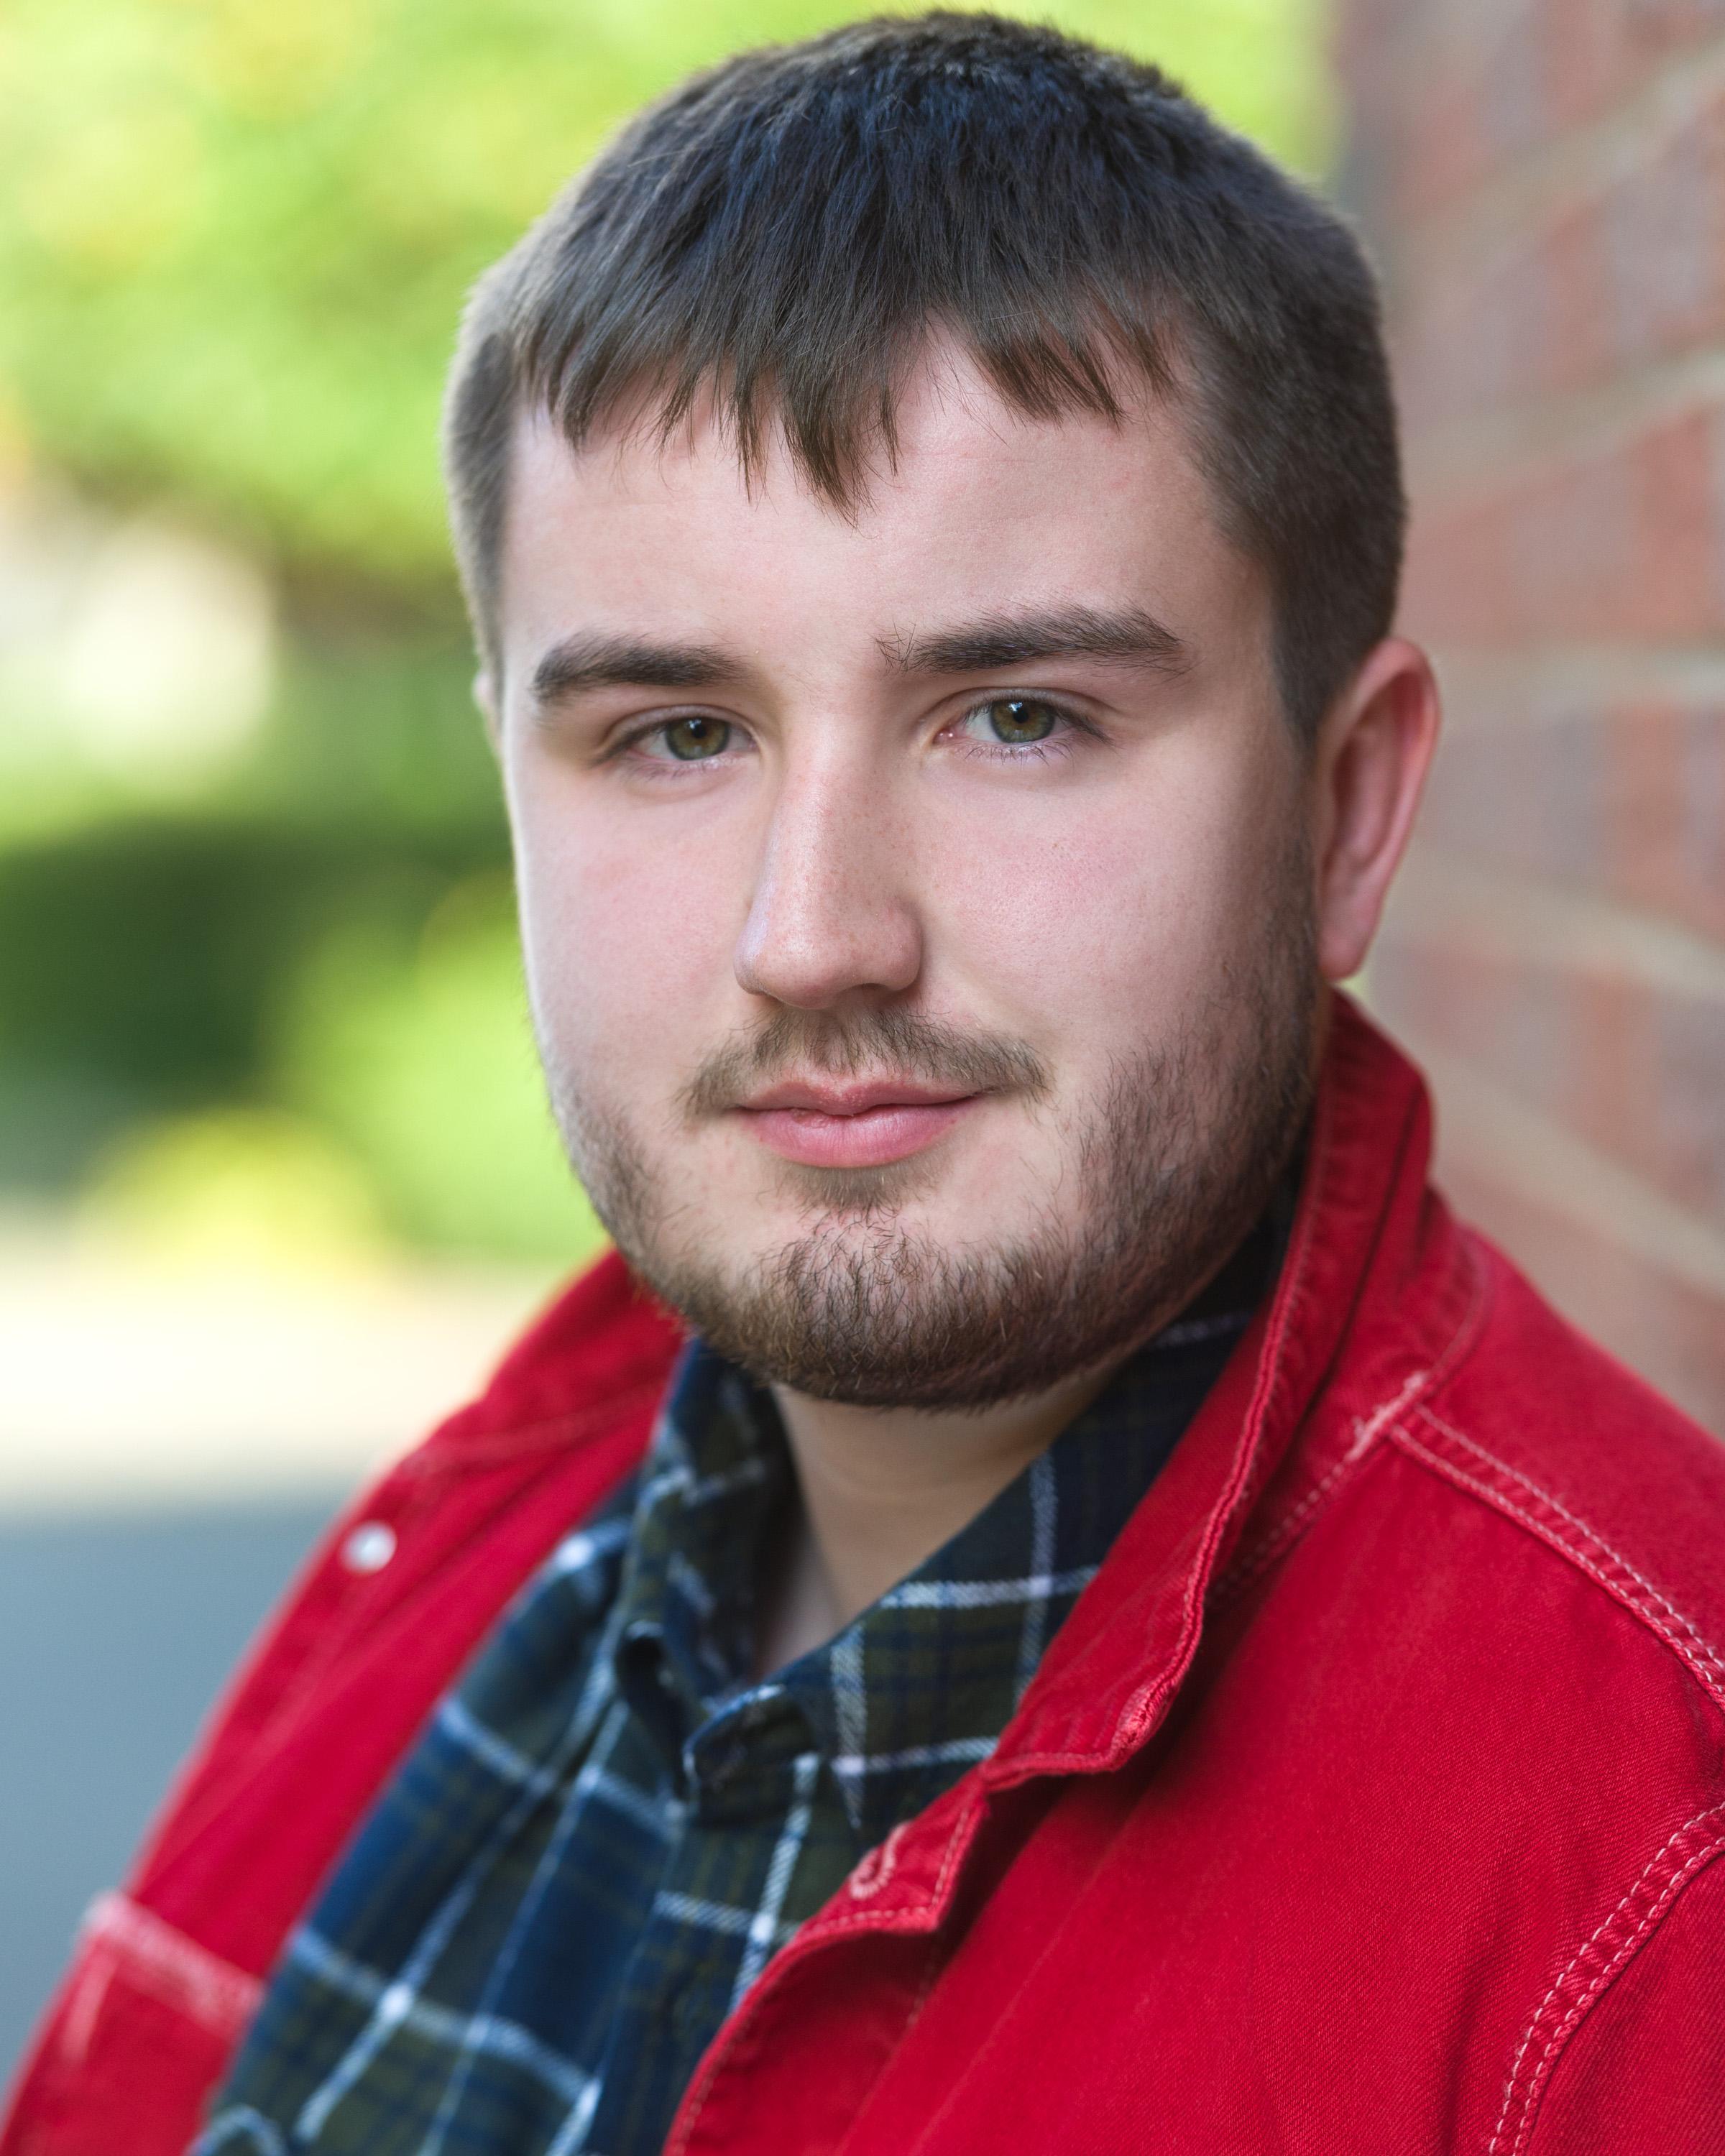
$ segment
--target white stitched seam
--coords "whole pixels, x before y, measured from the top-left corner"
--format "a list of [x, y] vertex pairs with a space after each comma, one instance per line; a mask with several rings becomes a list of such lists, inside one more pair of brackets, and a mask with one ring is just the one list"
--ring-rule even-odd
[[1259, 1542], [1251, 1553], [1232, 1565], [1219, 1585], [1230, 1591], [1242, 1586], [1276, 1559], [1303, 1529], [1304, 1522], [1315, 1507], [1321, 1503], [1338, 1479], [1365, 1456], [1374, 1440], [1445, 1373], [1471, 1334], [1486, 1298], [1486, 1277], [1476, 1254], [1472, 1261], [1467, 1306], [1450, 1338], [1429, 1365], [1404, 1381], [1403, 1386], [1365, 1418], [1355, 1419], [1355, 1440], [1291, 1512]]
[[1566, 1538], [1515, 1494], [1440, 1450], [1435, 1450], [1403, 1427], [1394, 1440], [1409, 1456], [1425, 1463], [1432, 1471], [1528, 1530], [1579, 1572], [1601, 1587], [1613, 1600], [1671, 1650], [1716, 1703], [1725, 1707], [1725, 1691], [1707, 1654], [1697, 1655], [1688, 1641], [1665, 1622], [1658, 1613], [1628, 1591], [1599, 1556]]
[[[1502, 2108], [1485, 2156], [1496, 2156], [1512, 2112], [1522, 2064], [1543, 2017], [1577, 1969], [1638, 1896], [1646, 1883], [1685, 1836], [1709, 1818], [1725, 1814], [1725, 1806], [1712, 1804], [1677, 1828], [1646, 1864], [1629, 1888], [1555, 1979], [1532, 2015], [1512, 2061]], [[1709, 1849], [1717, 1853], [1717, 1845], [1704, 1845], [1666, 1883], [1667, 1890], [1692, 1869]], [[1631, 1940], [1640, 1936], [1648, 1927], [1645, 1922], [1630, 1935]], [[1543, 2067], [1553, 2048], [1549, 2043], [1538, 2064]]]
[[1354, 1440], [1300, 1502], [1245, 1555], [1230, 1566], [1217, 1585], [1228, 1591], [1241, 1586], [1275, 1560], [1301, 1529], [1307, 1515], [1322, 1502], [1337, 1479], [1364, 1457], [1373, 1441], [1445, 1373], [1471, 1336], [1483, 1308], [1486, 1294], [1486, 1276], [1474, 1252], [1467, 1306], [1447, 1343], [1429, 1365], [1405, 1380], [1400, 1389], [1364, 1418], [1356, 1418]]
[[872, 1897], [884, 1887], [896, 1867], [900, 1845], [906, 1830], [903, 1823], [891, 1830], [885, 1842], [865, 1855], [854, 1869], [846, 1885], [852, 1899], [860, 1900]]
[[1302, 1498], [1272, 1527], [1249, 1553], [1231, 1567], [1219, 1584], [1226, 1587], [1244, 1584], [1277, 1557], [1340, 1477], [1359, 1461], [1397, 1414], [1401, 1413], [1432, 1376], [1432, 1366], [1415, 1373], [1368, 1416], [1355, 1418], [1353, 1438], [1345, 1451], [1334, 1461]]
[[85, 1916], [84, 1931], [88, 1940], [108, 1943], [139, 1969], [176, 1984], [184, 1995], [183, 2005], [193, 2018], [218, 2030], [227, 2030], [253, 2011], [264, 1987], [257, 1978], [218, 1956], [127, 1896], [110, 1892], [97, 1897]]
[[1708, 1669], [1725, 1682], [1725, 1661], [1683, 1613], [1596, 1531], [1532, 1481], [1462, 1434], [1428, 1407], [1419, 1410], [1433, 1426], [1517, 1483], [1568, 1522], [1631, 1578], [1687, 1637]]

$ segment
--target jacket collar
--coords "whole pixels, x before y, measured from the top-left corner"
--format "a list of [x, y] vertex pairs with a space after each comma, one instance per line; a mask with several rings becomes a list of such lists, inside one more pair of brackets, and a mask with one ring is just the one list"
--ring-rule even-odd
[[[1389, 1414], [1408, 1405], [1464, 1324], [1473, 1272], [1461, 1240], [1427, 1184], [1431, 1121], [1425, 1086], [1409, 1062], [1342, 995], [1335, 996], [1299, 1202], [1280, 1280], [1165, 1469], [1117, 1537], [1106, 1563], [1057, 1637], [979, 1782], [999, 1789], [1048, 1773], [1102, 1772], [1122, 1764], [1158, 1728], [1196, 1654], [1211, 1586], [1240, 1544], [1270, 1485], [1314, 1486], [1322, 1471], [1368, 1443]], [[1320, 1400], [1339, 1414], [1313, 1414]]]
[[[1300, 1197], [1276, 1291], [1245, 1334], [1209, 1396], [1055, 1638], [993, 1753], [973, 1778], [982, 1788], [1003, 1789], [1042, 1774], [1105, 1771], [1124, 1763], [1158, 1727], [1195, 1656], [1213, 1584], [1249, 1533], [1262, 1538], [1265, 1492], [1292, 1488], [1286, 1511], [1414, 1396], [1462, 1330], [1473, 1286], [1466, 1247], [1427, 1183], [1431, 1118], [1425, 1086], [1412, 1065], [1344, 995], [1334, 994]], [[640, 1295], [614, 1253], [564, 1295], [514, 1350], [481, 1399], [447, 1424], [434, 1444], [470, 1456], [497, 1444], [565, 1448], [591, 1421], [614, 1422], [618, 1394], [634, 1399], [662, 1390], [681, 1337], [674, 1322]]]

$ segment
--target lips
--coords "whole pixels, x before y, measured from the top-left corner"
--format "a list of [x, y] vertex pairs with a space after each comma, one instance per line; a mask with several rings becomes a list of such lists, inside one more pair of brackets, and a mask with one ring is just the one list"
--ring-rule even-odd
[[911, 1080], [886, 1080], [858, 1084], [787, 1082], [768, 1089], [742, 1104], [747, 1111], [759, 1112], [779, 1110], [799, 1110], [831, 1116], [847, 1117], [886, 1107], [947, 1105], [973, 1096], [973, 1089], [927, 1085]]
[[768, 1089], [741, 1106], [754, 1137], [784, 1159], [809, 1166], [854, 1168], [888, 1165], [921, 1152], [946, 1133], [983, 1096], [975, 1093], [902, 1080], [853, 1084], [789, 1082]]

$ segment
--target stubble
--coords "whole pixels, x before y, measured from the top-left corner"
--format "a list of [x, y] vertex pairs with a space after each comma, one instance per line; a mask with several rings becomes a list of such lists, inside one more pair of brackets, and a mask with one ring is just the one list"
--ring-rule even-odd
[[[950, 1245], [906, 1223], [905, 1212], [941, 1169], [940, 1149], [880, 1169], [829, 1170], [778, 1164], [807, 1225], [778, 1248], [741, 1266], [723, 1255], [723, 1223], [703, 1221], [697, 1199], [679, 1199], [625, 1116], [546, 1055], [552, 1104], [572, 1163], [620, 1251], [640, 1278], [713, 1347], [762, 1380], [854, 1405], [973, 1410], [1035, 1394], [1119, 1359], [1179, 1311], [1226, 1260], [1266, 1207], [1297, 1140], [1312, 1094], [1320, 993], [1310, 876], [1291, 863], [1250, 968], [1218, 979], [1176, 1037], [1120, 1060], [1065, 1139], [1074, 1203], [1049, 1204], [1013, 1239]], [[685, 1090], [677, 1112], [690, 1129], [729, 1112], [752, 1089], [788, 1073], [886, 1074], [1008, 1096], [1033, 1111], [1051, 1097], [1053, 1075], [1027, 1043], [943, 1026], [906, 1007], [837, 1015], [787, 1009], [710, 1057]]]

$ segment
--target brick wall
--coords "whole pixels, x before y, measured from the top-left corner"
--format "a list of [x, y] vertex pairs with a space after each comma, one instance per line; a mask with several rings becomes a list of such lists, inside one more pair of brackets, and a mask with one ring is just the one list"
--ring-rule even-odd
[[1370, 997], [1435, 1078], [1443, 1179], [1461, 1207], [1497, 1237], [1564, 1309], [1721, 1433], [1725, 1433], [1725, 0], [1341, 0], [1340, 55], [1353, 116], [1342, 192], [1362, 220], [1387, 281], [1415, 511], [1404, 622], [1436, 655], [1449, 719], [1419, 839], [1368, 976]]

